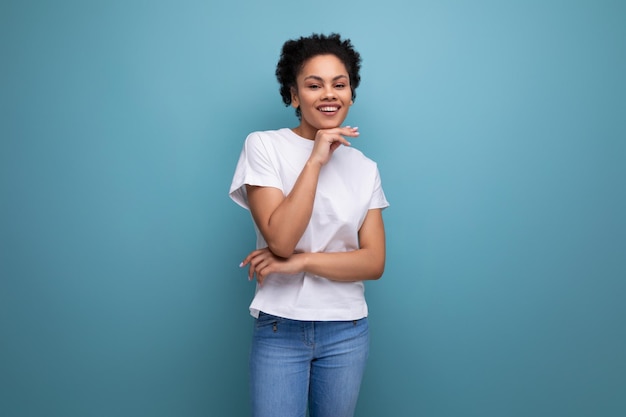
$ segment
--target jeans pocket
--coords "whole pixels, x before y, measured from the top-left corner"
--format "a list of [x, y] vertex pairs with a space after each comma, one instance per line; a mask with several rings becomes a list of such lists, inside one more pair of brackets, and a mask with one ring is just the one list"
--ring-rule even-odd
[[278, 330], [278, 324], [285, 319], [261, 312], [260, 311], [259, 316], [256, 320], [255, 325], [256, 329], [259, 330], [269, 327], [271, 327], [274, 333]]

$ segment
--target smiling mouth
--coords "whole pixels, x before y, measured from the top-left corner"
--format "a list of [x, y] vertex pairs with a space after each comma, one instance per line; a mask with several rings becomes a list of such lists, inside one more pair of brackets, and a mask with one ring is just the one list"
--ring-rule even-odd
[[339, 110], [339, 107], [337, 106], [322, 106], [317, 109], [320, 111], [326, 113], [333, 113]]

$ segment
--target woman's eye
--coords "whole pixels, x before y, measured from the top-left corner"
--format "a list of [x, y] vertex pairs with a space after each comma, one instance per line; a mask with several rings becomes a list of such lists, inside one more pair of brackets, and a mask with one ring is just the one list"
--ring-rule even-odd
[[342, 89], [343, 87], [344, 89], [346, 85], [344, 84], [337, 84], [336, 87], [337, 88]]
[[310, 85], [309, 88], [315, 90], [313, 89], [317, 89], [320, 87], [317, 85]]

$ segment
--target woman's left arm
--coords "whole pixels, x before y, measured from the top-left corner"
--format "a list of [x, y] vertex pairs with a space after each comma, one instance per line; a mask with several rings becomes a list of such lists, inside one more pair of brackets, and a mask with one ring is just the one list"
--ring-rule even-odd
[[274, 256], [267, 248], [253, 251], [244, 260], [241, 265], [243, 267], [249, 264], [249, 280], [256, 275], [257, 281], [261, 284], [267, 275], [273, 273], [286, 273], [290, 274], [302, 272], [306, 272], [337, 281], [352, 281], [375, 280], [381, 277], [384, 272], [386, 251], [385, 244], [385, 233], [381, 209], [370, 209], [359, 231], [359, 249], [347, 252], [296, 253], [287, 259]]

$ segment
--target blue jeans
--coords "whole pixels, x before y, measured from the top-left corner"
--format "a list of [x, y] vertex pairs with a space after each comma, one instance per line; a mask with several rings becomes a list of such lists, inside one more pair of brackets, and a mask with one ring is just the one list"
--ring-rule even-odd
[[367, 318], [353, 321], [299, 321], [286, 319], [266, 314], [261, 312], [255, 323], [250, 359], [250, 388], [252, 403], [253, 417], [305, 417], [308, 405], [309, 417], [352, 417], [354, 412], [369, 350], [369, 331]]

